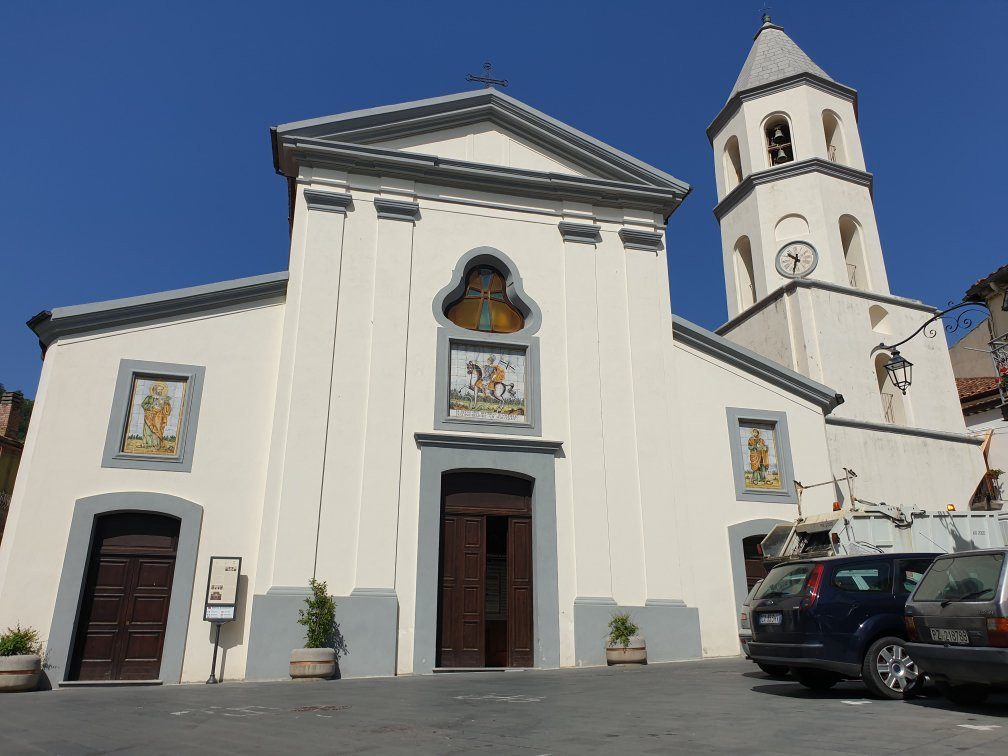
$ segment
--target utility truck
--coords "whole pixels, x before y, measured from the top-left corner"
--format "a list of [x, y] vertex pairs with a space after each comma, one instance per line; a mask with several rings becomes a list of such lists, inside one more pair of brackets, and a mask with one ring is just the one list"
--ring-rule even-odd
[[990, 511], [957, 512], [950, 504], [947, 511], [916, 510], [906, 511], [900, 507], [857, 500], [855, 508], [799, 518], [792, 523], [776, 525], [759, 545], [767, 571], [782, 561], [820, 557], [895, 552], [955, 552], [1008, 546], [1008, 512]]

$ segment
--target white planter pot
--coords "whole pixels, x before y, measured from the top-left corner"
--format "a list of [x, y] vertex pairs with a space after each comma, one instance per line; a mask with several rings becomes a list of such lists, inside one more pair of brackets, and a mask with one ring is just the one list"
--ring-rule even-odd
[[0, 657], [0, 693], [5, 692], [31, 691], [36, 689], [41, 675], [41, 659], [39, 655], [31, 654]]
[[334, 676], [336, 667], [336, 655], [334, 649], [326, 648], [301, 648], [292, 650], [290, 654], [289, 672], [291, 679], [329, 679]]
[[646, 664], [647, 660], [646, 647], [645, 639], [638, 637], [633, 637], [627, 647], [617, 646], [607, 646], [606, 651], [607, 665], [624, 664]]

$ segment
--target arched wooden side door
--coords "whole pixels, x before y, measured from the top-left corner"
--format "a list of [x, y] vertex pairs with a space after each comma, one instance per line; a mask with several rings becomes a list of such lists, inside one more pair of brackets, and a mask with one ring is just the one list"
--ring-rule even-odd
[[86, 680], [123, 680], [158, 679], [164, 644], [179, 532], [180, 520], [162, 515], [139, 513], [121, 513], [97, 518], [72, 659], [69, 679]]
[[[498, 640], [506, 643], [506, 666], [533, 667], [533, 589], [531, 481], [489, 473], [452, 473], [442, 477], [442, 521], [441, 525], [438, 624], [438, 667], [482, 667], [487, 665], [488, 647]], [[487, 622], [488, 520], [506, 543], [506, 564], [502, 574], [494, 569], [491, 591], [497, 591], [502, 576], [506, 583], [502, 595], [495, 593], [493, 618]], [[500, 626], [502, 616], [506, 622], [506, 629]]]

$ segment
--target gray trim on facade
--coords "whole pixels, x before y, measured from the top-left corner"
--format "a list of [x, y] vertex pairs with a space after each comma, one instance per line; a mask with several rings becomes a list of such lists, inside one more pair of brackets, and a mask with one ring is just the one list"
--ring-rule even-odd
[[[336, 619], [343, 646], [337, 662], [337, 677], [346, 678], [393, 676], [396, 672], [398, 617], [398, 600], [395, 592], [384, 589], [354, 589], [349, 596], [336, 596]], [[289, 680], [290, 651], [305, 646], [305, 628], [297, 623], [299, 612], [310, 592], [306, 587], [277, 586], [252, 597], [249, 624], [249, 640], [245, 680]]]
[[305, 188], [303, 192], [306, 202], [307, 209], [341, 213], [345, 214], [353, 206], [352, 195], [347, 193], [322, 191]]
[[619, 231], [620, 238], [624, 245], [624, 249], [657, 252], [663, 249], [663, 243], [664, 233], [647, 231], [637, 229], [623, 228]]
[[492, 471], [496, 474], [510, 474], [533, 481], [532, 506], [534, 663], [537, 668], [558, 668], [560, 664], [560, 617], [558, 580], [556, 493], [554, 456], [559, 452], [559, 444], [552, 442], [531, 442], [525, 439], [492, 439], [417, 433], [415, 437], [421, 456], [413, 663], [413, 674], [430, 674], [436, 665], [436, 646], [441, 520], [441, 481], [444, 473], [464, 471]]
[[598, 666], [606, 664], [605, 650], [608, 636], [608, 623], [614, 613], [626, 611], [640, 628], [640, 635], [646, 642], [648, 661], [654, 663], [698, 659], [703, 656], [698, 608], [690, 608], [678, 599], [648, 599], [643, 607], [618, 605], [611, 597], [576, 597], [573, 606], [575, 657], [575, 666]]
[[[107, 468], [120, 468], [185, 472], [191, 472], [205, 372], [205, 366], [199, 366], [123, 359], [119, 363], [101, 466]], [[176, 447], [177, 454], [173, 457], [122, 453], [121, 449], [127, 423], [134, 376], [155, 376], [159, 378], [170, 378], [183, 379], [187, 382], [181, 417], [178, 424]]]
[[733, 589], [735, 597], [736, 611], [736, 618], [740, 615], [743, 603], [748, 593], [744, 554], [742, 540], [748, 537], [763, 534], [768, 534], [774, 526], [792, 521], [772, 518], [763, 518], [745, 521], [728, 526], [727, 531]]
[[919, 310], [930, 315], [939, 312], [935, 308], [919, 301], [892, 295], [886, 295], [816, 279], [802, 278], [789, 281], [735, 317], [718, 327], [714, 333], [725, 337], [731, 330], [787, 294], [791, 294], [799, 288], [816, 289], [849, 295], [881, 303]]
[[837, 416], [830, 416], [824, 419], [827, 425], [841, 426], [871, 431], [911, 436], [971, 445], [982, 445], [984, 437], [899, 425], [873, 422]]
[[384, 198], [375, 198], [374, 203], [377, 213], [378, 219], [387, 219], [414, 222], [420, 218], [419, 204], [415, 202], [395, 200]]
[[134, 512], [164, 515], [176, 518], [181, 522], [161, 665], [160, 680], [169, 683], [181, 682], [182, 665], [189, 620], [202, 521], [203, 508], [196, 503], [171, 495], [148, 492], [115, 492], [77, 499], [74, 507], [47, 645], [49, 666], [45, 673], [52, 682], [64, 682], [70, 664], [93, 541], [95, 521], [98, 516], [115, 513]]
[[572, 242], [588, 244], [596, 244], [601, 242], [601, 227], [593, 224], [583, 224], [561, 221], [557, 225], [564, 242]]
[[729, 340], [673, 314], [673, 334], [674, 340], [709, 355], [789, 392], [817, 406], [826, 414], [843, 402], [843, 397], [829, 387], [812, 380]]
[[735, 114], [744, 102], [800, 86], [805, 85], [836, 96], [852, 103], [856, 119], [858, 114], [858, 99], [856, 90], [831, 79], [821, 77], [809, 72], [804, 72], [740, 91], [732, 95], [713, 120], [706, 130], [709, 142], [713, 144], [714, 138], [717, 134]]
[[[726, 412], [729, 443], [736, 497], [737, 501], [777, 502], [791, 504], [798, 504], [786, 413], [775, 411], [731, 407], [727, 407]], [[745, 470], [750, 461], [743, 457], [739, 432], [739, 427], [744, 422], [751, 422], [773, 424], [776, 437], [776, 449], [781, 483], [784, 488], [779, 491], [748, 488], [745, 483]]]
[[128, 327], [165, 318], [196, 314], [221, 308], [260, 304], [272, 300], [281, 301], [286, 295], [288, 272], [275, 273], [115, 300], [57, 308], [41, 312], [26, 323], [35, 332], [44, 350], [57, 338], [117, 327]]
[[[459, 432], [481, 432], [541, 436], [540, 367], [538, 337], [524, 337], [510, 338], [513, 334], [497, 334], [477, 332], [458, 329], [460, 334], [440, 326], [437, 330], [437, 343], [435, 381], [435, 401], [433, 427], [438, 430], [449, 430]], [[526, 423], [498, 422], [472, 418], [453, 417], [449, 415], [449, 392], [451, 348], [453, 344], [469, 344], [490, 349], [497, 347], [525, 350], [525, 382], [524, 391], [526, 414]]]
[[673, 188], [684, 196], [691, 189], [688, 185], [665, 172], [584, 133], [493, 88], [489, 88], [294, 122], [272, 127], [271, 133], [275, 169], [290, 176], [297, 174], [290, 162], [284, 159], [291, 139], [298, 137], [365, 144], [398, 139], [412, 135], [488, 121], [501, 125], [531, 142], [560, 155], [568, 161], [610, 178], [648, 183]]
[[717, 204], [712, 211], [719, 222], [758, 186], [810, 173], [815, 173], [840, 179], [850, 183], [866, 187], [873, 194], [873, 175], [867, 172], [818, 157], [814, 157], [798, 161], [794, 161], [754, 172], [748, 175]]
[[363, 175], [399, 178], [415, 181], [421, 176], [424, 183], [451, 186], [474, 190], [550, 200], [565, 199], [614, 207], [630, 208], [659, 213], [667, 220], [688, 193], [679, 188], [578, 176], [572, 174], [475, 163], [467, 161], [356, 144], [292, 137], [284, 141], [284, 149], [293, 165], [342, 171]]
[[[539, 329], [542, 319], [541, 311], [533, 299], [525, 293], [521, 277], [514, 262], [501, 251], [491, 247], [478, 247], [466, 252], [454, 266], [449, 284], [440, 290], [432, 302], [433, 315], [438, 324], [437, 335], [434, 414], [433, 425], [435, 429], [462, 432], [482, 432], [540, 436], [539, 341], [534, 335]], [[481, 345], [491, 348], [495, 346], [524, 349], [526, 357], [526, 378], [525, 393], [527, 422], [521, 424], [452, 417], [448, 413], [448, 392], [450, 376], [450, 355], [452, 343]], [[464, 295], [468, 272], [480, 265], [492, 266], [501, 272], [505, 279], [508, 300], [523, 314], [525, 326], [515, 333], [503, 334], [469, 330], [456, 325], [445, 314], [448, 306]]]

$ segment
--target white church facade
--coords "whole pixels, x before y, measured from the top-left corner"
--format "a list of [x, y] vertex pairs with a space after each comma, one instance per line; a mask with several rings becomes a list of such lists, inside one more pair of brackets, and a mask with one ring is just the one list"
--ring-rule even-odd
[[[347, 652], [339, 661], [343, 677], [427, 673], [442, 667], [568, 667], [603, 664], [607, 619], [625, 608], [642, 628], [651, 662], [736, 654], [738, 606], [746, 592], [746, 553], [755, 538], [798, 514], [798, 486], [842, 480], [854, 468], [860, 497], [929, 510], [967, 501], [985, 471], [981, 451], [965, 429], [945, 344], [918, 338], [902, 351], [916, 366], [912, 393], [895, 396], [870, 348], [915, 330], [934, 309], [890, 293], [857, 127], [855, 91], [830, 79], [769, 20], [760, 30], [736, 88], [708, 131], [714, 149], [729, 319], [715, 334], [674, 315], [668, 282], [677, 251], [665, 248], [666, 224], [690, 188], [677, 179], [492, 89], [288, 124], [273, 129], [273, 164], [289, 183], [291, 238], [289, 268], [281, 273], [44, 312], [29, 321], [45, 350], [41, 380], [0, 554], [0, 624], [34, 624], [48, 639], [51, 683], [77, 679], [205, 680], [214, 648], [203, 604], [210, 556], [242, 556], [237, 615], [221, 632], [226, 678], [286, 678], [289, 650], [304, 644], [297, 616], [312, 577], [328, 582]], [[799, 501], [804, 514], [828, 511], [850, 491], [840, 483], [806, 488]]]

